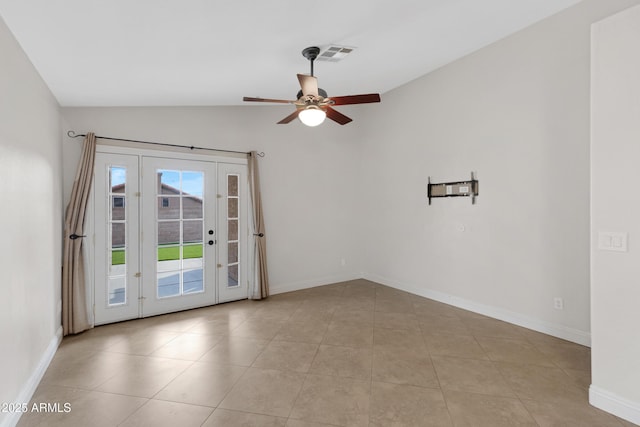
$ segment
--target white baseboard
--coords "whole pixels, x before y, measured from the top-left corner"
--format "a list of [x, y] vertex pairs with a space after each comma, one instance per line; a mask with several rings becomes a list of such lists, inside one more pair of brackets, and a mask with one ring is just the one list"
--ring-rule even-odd
[[632, 402], [626, 399], [620, 397], [608, 391], [593, 385], [591, 385], [589, 389], [589, 403], [594, 406], [618, 417], [626, 420], [632, 423], [640, 425], [640, 402]]
[[[51, 362], [57, 350], [62, 339], [63, 331], [61, 325], [55, 335], [50, 341], [50, 342], [33, 372], [13, 402], [26, 403], [30, 401], [40, 382]], [[7, 418], [0, 424], [0, 427], [15, 427], [19, 421], [22, 413], [18, 412], [11, 412]]]
[[510, 323], [579, 344], [590, 347], [591, 343], [591, 334], [587, 332], [567, 327], [563, 325], [559, 325], [536, 319], [514, 312], [500, 308], [483, 304], [441, 292], [428, 289], [412, 287], [394, 280], [372, 274], [365, 274], [364, 278], [368, 280], [440, 302]]
[[362, 278], [362, 273], [346, 273], [341, 275], [329, 276], [301, 281], [275, 285], [270, 285], [270, 294], [273, 295], [321, 286], [341, 282], [355, 280]]

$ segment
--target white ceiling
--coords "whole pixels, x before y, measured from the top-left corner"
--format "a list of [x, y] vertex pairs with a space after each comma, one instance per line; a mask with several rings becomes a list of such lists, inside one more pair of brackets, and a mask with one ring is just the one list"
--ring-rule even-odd
[[321, 86], [331, 95], [348, 95], [373, 92], [384, 93], [574, 4], [579, 0], [232, 0], [0, 0], [0, 14], [62, 106], [241, 105], [243, 96], [294, 99], [299, 88], [295, 74], [309, 72], [309, 62], [300, 54], [303, 47], [336, 44], [357, 47], [354, 53], [337, 63], [315, 61], [315, 73]]

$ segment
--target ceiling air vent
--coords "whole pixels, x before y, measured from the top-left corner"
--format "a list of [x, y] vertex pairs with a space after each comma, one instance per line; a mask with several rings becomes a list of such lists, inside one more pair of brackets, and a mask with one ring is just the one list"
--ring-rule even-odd
[[333, 62], [337, 62], [343, 59], [355, 49], [354, 47], [340, 46], [332, 45], [322, 49], [316, 60], [321, 61]]

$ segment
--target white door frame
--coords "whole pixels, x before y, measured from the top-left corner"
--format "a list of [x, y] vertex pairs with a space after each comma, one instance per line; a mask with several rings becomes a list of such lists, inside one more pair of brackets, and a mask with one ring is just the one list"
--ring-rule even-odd
[[[97, 145], [96, 153], [138, 156], [140, 169], [143, 157], [149, 157], [170, 158], [178, 160], [191, 160], [217, 163], [221, 166], [229, 165], [233, 171], [234, 165], [240, 167], [248, 165], [247, 158], [239, 156], [224, 156], [206, 153], [198, 154], [149, 149], [136, 149], [128, 147], [105, 145]], [[245, 256], [243, 273], [240, 273], [243, 283], [246, 285], [239, 296], [237, 291], [234, 296], [221, 298], [218, 296], [221, 280], [217, 277], [216, 284], [216, 298], [215, 303], [225, 302], [230, 300], [247, 298], [251, 296], [255, 280], [255, 269], [253, 263], [253, 255], [250, 250], [253, 234], [253, 222], [249, 218], [249, 209], [248, 182], [245, 178], [242, 182], [244, 189], [242, 198], [244, 203], [240, 203], [242, 213], [246, 219], [246, 234], [242, 232], [239, 243]], [[93, 325], [107, 323], [95, 320], [95, 308], [96, 265], [95, 248], [96, 243], [95, 204], [95, 191], [92, 190], [88, 209], [89, 219], [86, 232], [88, 236], [87, 255], [89, 262], [86, 268], [87, 276], [87, 298], [88, 306], [94, 308], [89, 315]], [[139, 271], [142, 267], [142, 256], [141, 248], [138, 257], [140, 264]], [[142, 317], [142, 311], [140, 307], [138, 317]], [[218, 275], [222, 277], [222, 271]], [[139, 289], [143, 288], [140, 283]], [[141, 170], [139, 176], [144, 172]]]

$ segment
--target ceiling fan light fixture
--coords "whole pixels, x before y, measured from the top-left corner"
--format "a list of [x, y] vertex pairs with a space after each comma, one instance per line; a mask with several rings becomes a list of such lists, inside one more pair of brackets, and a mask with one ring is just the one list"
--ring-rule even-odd
[[310, 127], [314, 127], [319, 125], [323, 123], [326, 117], [326, 112], [314, 105], [310, 105], [301, 110], [298, 117], [303, 124]]

